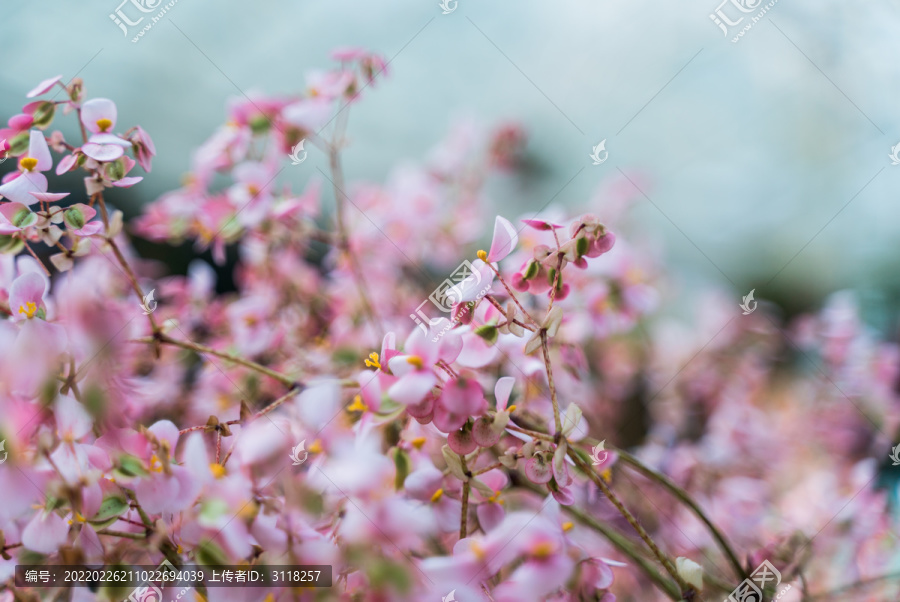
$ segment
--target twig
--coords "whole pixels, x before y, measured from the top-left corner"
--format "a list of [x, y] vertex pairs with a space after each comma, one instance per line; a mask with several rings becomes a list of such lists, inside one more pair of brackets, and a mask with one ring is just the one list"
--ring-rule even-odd
[[549, 356], [549, 349], [546, 329], [541, 328], [540, 332], [542, 351], [548, 378], [548, 382], [551, 394], [551, 399], [554, 416], [555, 426], [555, 432], [558, 436], [562, 433], [562, 428], [558, 400], [553, 377], [551, 364]]
[[678, 585], [683, 597], [688, 597], [693, 590], [679, 575], [671, 561], [659, 548], [655, 542], [632, 514], [611, 490], [603, 480], [571, 447], [567, 453], [576, 464], [598, 487], [635, 530]]

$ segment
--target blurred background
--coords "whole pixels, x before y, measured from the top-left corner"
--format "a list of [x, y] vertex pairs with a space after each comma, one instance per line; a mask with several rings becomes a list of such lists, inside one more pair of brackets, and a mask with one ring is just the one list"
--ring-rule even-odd
[[[111, 200], [133, 217], [142, 204], [179, 185], [193, 151], [224, 120], [226, 99], [254, 92], [292, 93], [304, 90], [304, 71], [331, 66], [330, 51], [339, 46], [362, 46], [389, 58], [389, 75], [351, 109], [345, 166], [349, 179], [383, 181], [392, 165], [421, 158], [459, 118], [472, 118], [486, 124], [515, 121], [528, 129], [527, 172], [490, 190], [497, 210], [514, 217], [538, 210], [552, 200], [577, 212], [589, 209], [595, 189], [625, 176], [639, 183], [628, 234], [656, 240], [668, 267], [680, 274], [673, 304], [691, 304], [692, 283], [715, 281], [734, 293], [735, 305], [753, 287], [757, 298], [773, 300], [789, 314], [817, 306], [832, 291], [855, 288], [868, 321], [888, 336], [897, 329], [893, 308], [900, 299], [900, 256], [897, 252], [899, 167], [888, 156], [900, 140], [900, 81], [894, 59], [900, 50], [900, 4], [895, 0], [849, 3], [832, 0], [779, 1], [735, 44], [736, 26], [725, 36], [709, 17], [718, 8], [735, 21], [742, 14], [731, 1], [687, 0], [677, 3], [625, 0], [450, 2], [453, 12], [444, 15], [437, 0], [247, 2], [180, 0], [135, 44], [131, 39], [166, 3], [150, 0], [88, 0], [77, 3], [49, 0], [38, 3], [0, 3], [0, 33], [6, 58], [0, 78], [0, 112], [8, 117], [20, 111], [26, 92], [47, 76], [84, 77], [89, 96], [114, 98], [122, 124], [140, 124], [153, 136], [159, 155], [141, 187], [114, 191]], [[126, 36], [110, 17], [118, 9], [136, 21], [140, 6], [156, 7]], [[313, 150], [306, 170], [290, 170], [281, 175], [302, 184], [327, 158]], [[591, 148], [605, 138], [609, 159], [593, 166]], [[16, 167], [14, 160], [0, 165], [2, 174]], [[173, 270], [182, 271], [185, 261], [171, 259]], [[73, 198], [84, 192], [73, 178]]]

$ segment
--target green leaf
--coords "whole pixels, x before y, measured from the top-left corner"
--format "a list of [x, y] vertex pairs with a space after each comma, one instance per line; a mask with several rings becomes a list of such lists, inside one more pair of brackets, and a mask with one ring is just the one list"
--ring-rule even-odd
[[128, 476], [145, 476], [149, 474], [140, 459], [134, 456], [128, 455], [124, 455], [119, 458], [118, 469], [120, 472]]
[[498, 340], [498, 330], [496, 326], [489, 324], [478, 326], [475, 330], [475, 334], [481, 337], [489, 344], [493, 345]]
[[204, 541], [194, 550], [195, 558], [201, 565], [208, 566], [221, 566], [228, 565], [228, 559], [224, 551], [218, 545], [211, 541]]
[[538, 263], [530, 259], [523, 274], [523, 279], [528, 280], [534, 278], [537, 274], [539, 270]]
[[395, 480], [395, 489], [398, 490], [402, 489], [406, 478], [410, 474], [411, 468], [411, 464], [409, 456], [407, 452], [397, 446], [393, 452], [393, 457], [396, 471]]
[[112, 495], [104, 498], [97, 513], [87, 521], [98, 528], [105, 528], [118, 520], [118, 517], [124, 513], [129, 509], [129, 503], [124, 497]]

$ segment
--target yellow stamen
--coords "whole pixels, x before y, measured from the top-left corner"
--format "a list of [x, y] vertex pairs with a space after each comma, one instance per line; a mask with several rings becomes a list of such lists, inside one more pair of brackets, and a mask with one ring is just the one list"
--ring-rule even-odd
[[572, 522], [566, 522], [562, 524], [562, 528], [564, 532], [568, 532], [574, 528], [574, 523]]
[[417, 437], [412, 440], [411, 443], [415, 448], [419, 450], [423, 447], [426, 442], [426, 438], [424, 437]]
[[321, 440], [317, 439], [309, 446], [308, 453], [322, 453], [323, 449], [321, 442]]
[[532, 555], [537, 558], [547, 558], [552, 554], [554, 550], [554, 546], [552, 542], [542, 542], [532, 547]]
[[424, 363], [422, 359], [417, 356], [411, 355], [406, 358], [406, 362], [414, 366], [418, 369], [422, 369], [424, 367]]
[[183, 547], [179, 544], [176, 549], [178, 554], [180, 555], [184, 553]]
[[248, 520], [255, 518], [259, 508], [255, 501], [251, 501], [251, 502], [244, 505], [239, 512], [238, 515], [241, 519]]
[[444, 492], [442, 488], [437, 489], [431, 498], [431, 502], [433, 503], [438, 501], [442, 496]]
[[34, 169], [37, 165], [38, 161], [36, 158], [28, 157], [23, 157], [19, 162], [22, 169], [26, 171], [30, 171]]
[[28, 301], [25, 306], [20, 306], [18, 312], [19, 314], [23, 314], [29, 319], [33, 318], [37, 310], [36, 303]]
[[470, 548], [471, 550], [478, 560], [484, 560], [486, 556], [486, 553], [476, 541], [470, 541]]
[[377, 369], [381, 369], [381, 365], [379, 361], [379, 354], [375, 352], [369, 354], [369, 359], [364, 360], [367, 367], [373, 367]]
[[216, 479], [220, 479], [225, 476], [226, 472], [226, 468], [222, 465], [218, 463], [213, 463], [209, 465], [209, 467], [212, 474]]
[[488, 499], [489, 502], [495, 502], [502, 505], [504, 501], [500, 500], [500, 494], [501, 494], [500, 490], [495, 490], [495, 493], [489, 498]]
[[101, 118], [96, 121], [96, 126], [102, 131], [100, 132], [105, 132], [112, 127], [113, 123], [111, 119], [105, 118]]
[[510, 414], [515, 410], [517, 406], [514, 404], [510, 406], [508, 406], [507, 411], [508, 414]]
[[354, 398], [352, 403], [347, 407], [347, 411], [351, 412], [355, 411], [364, 412], [368, 410], [368, 406], [362, 401], [361, 395], [357, 394]]
[[157, 455], [153, 454], [150, 459], [150, 463], [149, 470], [153, 472], [163, 472], [163, 467], [161, 462]]
[[611, 477], [612, 473], [611, 468], [607, 468], [607, 469], [603, 471], [600, 475], [603, 479], [608, 485], [611, 481]]
[[248, 191], [251, 196], [256, 196], [260, 191], [260, 190], [257, 186], [253, 185], [248, 185]]
[[484, 250], [480, 250], [478, 251], [477, 252], [477, 257], [483, 261], [487, 262], [487, 254]]

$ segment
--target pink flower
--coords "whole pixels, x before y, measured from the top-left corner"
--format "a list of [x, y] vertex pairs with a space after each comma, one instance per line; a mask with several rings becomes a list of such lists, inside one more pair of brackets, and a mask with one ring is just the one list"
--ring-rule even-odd
[[28, 349], [43, 349], [49, 352], [53, 351], [60, 352], [66, 347], [67, 337], [64, 329], [60, 326], [46, 321], [46, 309], [43, 298], [47, 288], [47, 281], [40, 273], [30, 272], [20, 276], [14, 281], [10, 290], [9, 305], [13, 314], [10, 319], [21, 324], [21, 329], [17, 341], [17, 345], [22, 344]]
[[387, 390], [388, 397], [400, 404], [408, 406], [420, 403], [437, 383], [437, 379], [433, 367], [438, 358], [440, 347], [430, 342], [420, 329], [416, 328], [408, 337], [402, 354], [394, 356], [388, 362], [391, 373], [400, 378]]
[[124, 149], [131, 147], [131, 143], [111, 133], [115, 125], [117, 117], [117, 107], [110, 99], [98, 98], [84, 102], [81, 111], [81, 120], [85, 128], [93, 134], [82, 148], [82, 152], [89, 157], [100, 162], [114, 161], [124, 155]]
[[0, 185], [0, 194], [12, 201], [26, 205], [30, 205], [36, 203], [38, 199], [31, 193], [46, 193], [48, 186], [47, 178], [41, 172], [49, 170], [52, 166], [52, 158], [45, 138], [39, 130], [31, 130], [28, 154], [19, 160], [19, 166], [20, 172]]

